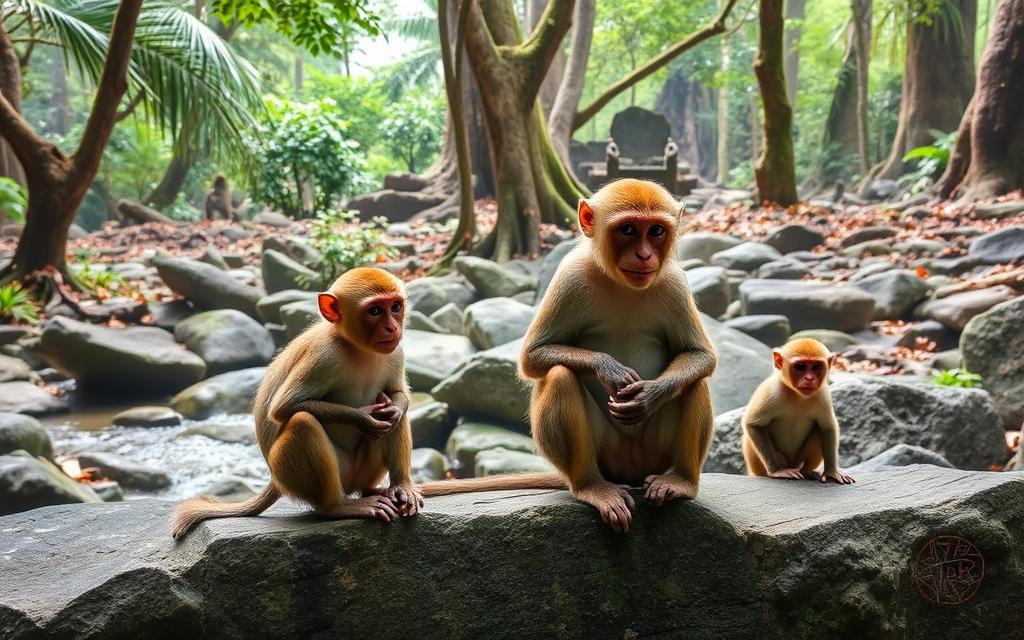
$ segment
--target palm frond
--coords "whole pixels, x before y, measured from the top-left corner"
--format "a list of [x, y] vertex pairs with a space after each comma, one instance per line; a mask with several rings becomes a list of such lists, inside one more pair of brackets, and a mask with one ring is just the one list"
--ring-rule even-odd
[[423, 45], [410, 53], [401, 60], [390, 66], [387, 71], [389, 74], [385, 83], [385, 89], [391, 99], [398, 99], [403, 92], [413, 87], [426, 87], [430, 82], [439, 80], [440, 46]]

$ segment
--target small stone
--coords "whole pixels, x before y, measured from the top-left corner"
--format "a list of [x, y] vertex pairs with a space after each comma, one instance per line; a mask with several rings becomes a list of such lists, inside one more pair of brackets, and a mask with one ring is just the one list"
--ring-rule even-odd
[[112, 417], [113, 426], [157, 427], [174, 426], [181, 424], [182, 416], [174, 410], [164, 406], [141, 406], [122, 411]]

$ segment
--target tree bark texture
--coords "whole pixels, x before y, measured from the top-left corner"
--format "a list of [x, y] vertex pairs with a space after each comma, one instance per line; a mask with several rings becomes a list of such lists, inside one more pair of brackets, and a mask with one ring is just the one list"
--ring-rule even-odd
[[871, 40], [872, 12], [872, 0], [851, 0], [854, 47], [856, 62], [856, 106], [857, 148], [861, 175], [867, 175], [871, 165], [869, 149], [870, 143], [868, 119], [869, 93], [869, 67]]
[[813, 181], [825, 184], [833, 182], [842, 176], [842, 168], [848, 164], [848, 159], [855, 159], [859, 156], [857, 126], [858, 105], [857, 94], [857, 69], [856, 40], [852, 22], [848, 23], [846, 48], [838, 74], [822, 136], [820, 152], [810, 173]]
[[786, 207], [797, 202], [792, 130], [792, 109], [787, 99], [784, 72], [784, 33], [783, 0], [760, 0], [759, 19], [759, 46], [754, 68], [762, 99], [764, 119], [764, 134], [763, 145], [755, 166], [755, 175], [760, 201], [773, 202]]
[[714, 126], [717, 110], [715, 91], [677, 71], [670, 75], [663, 86], [656, 102], [655, 111], [665, 115], [671, 127], [671, 134], [680, 149], [680, 154], [690, 165], [693, 171], [714, 181], [716, 175], [716, 127]]
[[978, 80], [974, 95], [961, 121], [957, 144], [945, 174], [939, 183], [939, 193], [945, 197], [957, 195], [970, 199], [995, 197], [1024, 187], [1024, 67], [1024, 0], [1000, 0], [978, 72]]
[[897, 129], [888, 158], [871, 173], [874, 179], [895, 179], [913, 167], [902, 161], [907, 151], [919, 146], [929, 145], [934, 142], [931, 131], [948, 132], [956, 129], [973, 94], [975, 81], [974, 58], [974, 40], [977, 4], [976, 0], [949, 0], [962, 17], [963, 30], [954, 28], [953, 22], [940, 13], [932, 16], [930, 24], [921, 23], [912, 13], [907, 29], [906, 61], [902, 89], [901, 103]]
[[554, 148], [564, 164], [571, 169], [570, 155], [569, 151], [573, 130], [573, 122], [584, 87], [586, 68], [589, 56], [596, 13], [596, 0], [577, 0], [573, 21], [570, 50], [566, 67], [553, 105], [548, 118], [548, 125]]
[[[21, 74], [19, 57], [8, 37], [2, 20], [0, 20], [0, 93], [9, 103], [14, 111], [21, 113]], [[23, 168], [12, 148], [6, 139], [0, 138], [0, 176], [10, 177], [23, 186], [28, 186]]]
[[[560, 46], [546, 74], [538, 96], [545, 117], [550, 117], [567, 65], [567, 57]], [[543, 14], [548, 0], [527, 0], [526, 31], [532, 31]]]
[[799, 47], [803, 32], [802, 22], [805, 17], [806, 0], [787, 0], [785, 6], [785, 17], [788, 22], [793, 20], [792, 24], [787, 24], [785, 42], [785, 72], [787, 92], [787, 97], [791, 105], [795, 107], [799, 85], [799, 70], [800, 56]]

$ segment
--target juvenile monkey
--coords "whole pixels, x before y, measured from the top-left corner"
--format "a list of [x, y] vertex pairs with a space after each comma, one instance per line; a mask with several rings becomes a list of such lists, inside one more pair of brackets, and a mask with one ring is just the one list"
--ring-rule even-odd
[[[776, 372], [759, 385], [745, 411], [742, 420], [742, 449], [749, 475], [791, 479], [811, 479], [847, 484], [855, 482], [851, 476], [841, 473], [838, 467], [839, 426], [834, 411], [828, 383], [828, 375], [835, 358], [822, 343], [812, 339], [796, 339], [772, 353]], [[823, 473], [817, 470], [824, 461]]]
[[237, 213], [233, 207], [231, 197], [231, 189], [223, 175], [217, 174], [214, 179], [213, 188], [207, 192], [205, 202], [205, 216], [207, 220], [213, 220], [222, 219], [236, 221], [239, 219]]
[[579, 204], [578, 217], [585, 239], [561, 262], [526, 336], [520, 359], [520, 376], [535, 381], [530, 407], [532, 435], [540, 451], [558, 470], [558, 474], [528, 474], [425, 484], [424, 495], [498, 489], [568, 487], [576, 498], [596, 508], [604, 521], [617, 531], [629, 531], [634, 503], [626, 486], [643, 484], [645, 498], [656, 505], [677, 498], [693, 498], [697, 492], [701, 467], [709, 449], [713, 428], [713, 414], [707, 379], [715, 369], [717, 357], [702, 325], [684, 273], [672, 256], [681, 207], [663, 187], [650, 182], [625, 178], [610, 184]]
[[[412, 439], [407, 411], [409, 400], [401, 342], [406, 300], [401, 280], [381, 269], [358, 268], [347, 271], [317, 300], [322, 318], [294, 340], [273, 360], [256, 393], [253, 408], [258, 443], [271, 471], [271, 482], [259, 495], [240, 503], [223, 503], [204, 496], [181, 503], [175, 514], [173, 536], [178, 539], [197, 523], [210, 518], [259, 515], [285, 494], [309, 503], [318, 514], [328, 518], [375, 518], [385, 522], [416, 514], [424, 502], [410, 479]], [[388, 488], [379, 487], [386, 474], [389, 478]], [[348, 497], [349, 492], [359, 493], [360, 497]]]

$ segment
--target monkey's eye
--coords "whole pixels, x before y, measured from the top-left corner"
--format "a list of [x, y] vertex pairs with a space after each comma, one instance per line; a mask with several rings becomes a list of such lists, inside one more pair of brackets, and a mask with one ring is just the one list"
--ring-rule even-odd
[[657, 238], [661, 237], [665, 235], [666, 231], [665, 227], [661, 225], [653, 225], [649, 231], [650, 237]]
[[804, 373], [807, 371], [807, 367], [806, 363], [797, 363], [793, 365], [793, 369], [798, 373]]
[[380, 316], [383, 312], [383, 308], [379, 305], [374, 305], [367, 310], [368, 314], [372, 316]]
[[823, 373], [824, 368], [822, 363], [816, 363], [812, 366], [812, 370], [815, 374], [820, 375]]
[[392, 304], [391, 309], [392, 313], [398, 313], [400, 312], [402, 308], [402, 303], [399, 301], [397, 301]]
[[637, 230], [635, 225], [627, 223], [623, 225], [619, 228], [622, 234], [628, 236], [633, 236], [637, 234]]

